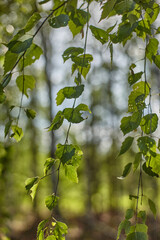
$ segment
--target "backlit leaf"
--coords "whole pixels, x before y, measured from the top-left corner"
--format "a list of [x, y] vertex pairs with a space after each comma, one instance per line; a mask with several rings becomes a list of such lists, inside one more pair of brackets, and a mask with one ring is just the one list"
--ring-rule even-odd
[[118, 240], [123, 229], [124, 229], [126, 234], [128, 234], [130, 232], [131, 222], [126, 219], [124, 220], [119, 224], [117, 236], [116, 240]]
[[158, 177], [160, 176], [151, 170], [153, 169], [149, 166], [146, 166], [146, 163], [144, 163], [142, 167], [143, 171], [148, 175], [154, 177]]
[[149, 39], [149, 42], [146, 48], [146, 54], [147, 58], [150, 60], [151, 64], [153, 60], [153, 55], [154, 57], [157, 53], [159, 42], [156, 38], [153, 38]]
[[7, 51], [5, 55], [4, 63], [3, 68], [4, 66], [4, 74], [5, 74], [10, 71], [11, 71], [11, 70], [15, 64], [17, 60], [18, 56], [18, 54], [10, 52], [11, 51]]
[[47, 158], [44, 165], [44, 176], [46, 176], [48, 172], [53, 166], [55, 164], [56, 160], [52, 158]]
[[17, 77], [16, 82], [17, 85], [20, 91], [23, 93], [28, 97], [28, 95], [27, 90], [29, 89], [33, 90], [35, 87], [35, 80], [33, 76], [29, 75], [21, 75]]
[[140, 152], [142, 152], [145, 156], [150, 150], [154, 151], [152, 150], [156, 150], [156, 143], [154, 139], [147, 136], [144, 136], [137, 139], [137, 144], [140, 150]]
[[27, 32], [31, 30], [37, 23], [41, 18], [40, 14], [37, 12], [33, 13], [33, 14], [29, 19], [27, 23], [24, 28], [25, 32]]
[[156, 131], [158, 123], [158, 118], [157, 114], [149, 114], [145, 115], [142, 119], [140, 124], [142, 131], [146, 133], [146, 134], [150, 134], [154, 132], [155, 131]]
[[26, 190], [30, 190], [36, 183], [37, 185], [38, 180], [39, 182], [39, 177], [37, 176], [38, 177], [28, 178], [25, 182], [25, 186]]
[[[31, 47], [28, 49], [27, 50], [24, 57], [24, 67], [25, 67], [32, 64], [33, 63], [40, 58], [40, 57], [43, 53], [42, 49], [37, 45], [32, 43]], [[22, 70], [23, 66], [23, 59], [22, 59], [19, 64], [19, 65]]]
[[15, 125], [12, 125], [11, 128], [13, 132], [14, 133], [10, 136], [14, 138], [16, 138], [14, 139], [18, 142], [22, 139], [23, 135], [23, 133], [22, 128], [19, 127]]
[[152, 155], [149, 165], [152, 169], [153, 172], [158, 174], [159, 176], [160, 174], [160, 154], [156, 154], [156, 157], [153, 157]]
[[126, 240], [148, 240], [147, 234], [143, 232], [134, 232], [130, 233], [127, 237]]
[[64, 166], [65, 170], [65, 176], [70, 180], [73, 182], [78, 183], [77, 168], [77, 167], [70, 165], [65, 164]]
[[34, 119], [36, 116], [36, 112], [32, 109], [26, 109], [25, 111], [28, 118]]
[[51, 195], [46, 197], [45, 200], [45, 204], [48, 209], [51, 210], [57, 205], [59, 197], [58, 197], [53, 194]]

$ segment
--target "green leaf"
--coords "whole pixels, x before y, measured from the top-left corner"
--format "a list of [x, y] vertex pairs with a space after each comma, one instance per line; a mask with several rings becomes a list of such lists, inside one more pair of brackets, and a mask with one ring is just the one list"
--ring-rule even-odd
[[[48, 219], [41, 221], [38, 226], [37, 231], [37, 239], [40, 240], [42, 240], [39, 238], [41, 234], [42, 235], [44, 236], [44, 234], [42, 234], [45, 228], [46, 224], [48, 221]], [[43, 240], [43, 238], [41, 239]]]
[[123, 229], [124, 229], [126, 234], [128, 234], [130, 231], [131, 222], [126, 219], [124, 220], [119, 224], [117, 236], [116, 240], [118, 240]]
[[157, 152], [155, 157], [152, 156], [150, 161], [149, 165], [152, 169], [153, 172], [158, 174], [159, 176], [160, 174], [160, 154], [157, 154]]
[[[54, 235], [50, 235], [44, 240], [56, 240], [56, 237]], [[47, 1], [48, 1], [49, 0], [47, 0]]]
[[144, 72], [140, 72], [136, 73], [131, 73], [133, 74], [129, 75], [128, 80], [129, 85], [130, 83], [130, 86], [137, 82], [140, 78], [141, 80], [141, 77], [143, 73]]
[[82, 48], [72, 47], [68, 47], [70, 48], [67, 48], [64, 52], [62, 56], [64, 61], [64, 62], [70, 58], [77, 56], [83, 53], [84, 51], [84, 49]]
[[49, 128], [48, 127], [48, 131], [56, 130], [60, 128], [60, 127], [63, 123], [64, 119], [64, 116], [62, 111], [58, 111], [58, 112], [54, 118]]
[[53, 194], [51, 195], [46, 197], [45, 200], [45, 204], [48, 209], [51, 210], [57, 205], [59, 197], [58, 197]]
[[44, 176], [46, 176], [47, 175], [49, 170], [52, 168], [56, 161], [55, 159], [51, 158], [47, 158], [44, 165]]
[[37, 175], [36, 177], [30, 178], [28, 178], [25, 182], [25, 186], [26, 190], [30, 190], [34, 185], [38, 183], [39, 179], [39, 178]]
[[66, 97], [68, 99], [77, 98], [81, 95], [84, 90], [84, 85], [78, 85], [80, 86], [66, 87], [60, 90], [57, 94], [56, 101], [57, 105], [63, 104], [62, 103]]
[[108, 42], [108, 36], [109, 36], [106, 32], [105, 30], [98, 28], [92, 25], [90, 25], [90, 29], [94, 37], [98, 40], [103, 44], [106, 44], [104, 43]]
[[65, 119], [67, 119], [69, 122], [74, 123], [79, 123], [85, 120], [86, 119], [82, 117], [82, 115], [84, 112], [88, 112], [91, 113], [91, 112], [88, 107], [87, 105], [83, 104], [79, 104], [76, 108], [72, 109], [74, 108], [65, 108], [63, 111]]
[[36, 194], [39, 183], [38, 181], [37, 183], [33, 185], [33, 186], [30, 190], [30, 195], [32, 199], [32, 202], [35, 198]]
[[51, 0], [45, 0], [38, 2], [40, 5], [44, 4], [50, 1]]
[[115, 10], [117, 14], [121, 15], [122, 14], [127, 13], [133, 10], [135, 6], [135, 2], [131, 0], [124, 0], [126, 1], [121, 0], [123, 1], [117, 1], [117, 2], [114, 7], [114, 11]]
[[10, 120], [6, 123], [4, 133], [5, 131], [5, 138], [8, 134], [12, 123], [12, 120]]
[[54, 231], [54, 236], [59, 240], [65, 240], [64, 236], [68, 233], [68, 228], [66, 224], [58, 221], [57, 220]]
[[139, 138], [138, 137], [137, 142], [139, 144], [137, 144], [141, 152], [145, 155], [147, 155], [147, 153], [151, 150], [157, 149], [156, 148], [156, 144], [155, 140], [147, 136], [144, 136]]
[[133, 113], [132, 116], [126, 117], [124, 117], [122, 118], [120, 127], [124, 135], [136, 129], [137, 129], [140, 124], [142, 116], [142, 111], [137, 111]]
[[156, 38], [151, 38], [153, 39], [149, 39], [149, 42], [146, 48], [146, 54], [147, 58], [150, 60], [151, 64], [153, 60], [153, 55], [154, 57], [157, 53], [159, 42]]
[[142, 160], [142, 154], [143, 153], [139, 152], [137, 153], [136, 153], [134, 162], [133, 163], [133, 171], [135, 172], [137, 169], [139, 165]]
[[30, 38], [24, 41], [25, 42], [18, 41], [14, 41], [9, 43], [8, 45], [9, 51], [11, 51], [13, 53], [20, 53], [25, 51], [31, 46], [33, 39], [34, 38]]
[[82, 67], [87, 67], [90, 62], [94, 60], [93, 59], [92, 55], [88, 54], [84, 54], [86, 55], [82, 55], [76, 56], [71, 58], [72, 60], [77, 66]]
[[124, 168], [122, 175], [123, 176], [117, 177], [117, 178], [121, 180], [125, 178], [130, 172], [131, 171], [132, 163], [128, 163]]
[[134, 212], [133, 209], [127, 209], [125, 217], [125, 219], [129, 220], [130, 219], [134, 216]]
[[103, 19], [107, 18], [109, 14], [110, 14], [113, 9], [115, 4], [117, 1], [118, 0], [109, 0], [103, 5], [102, 9], [103, 9], [101, 16], [100, 21]]
[[150, 134], [156, 131], [158, 123], [158, 118], [157, 114], [148, 114], [144, 116], [141, 121], [140, 125], [143, 132], [147, 134]]
[[127, 237], [126, 240], [148, 240], [147, 234], [143, 232], [134, 232], [130, 233]]
[[4, 93], [0, 93], [0, 104], [2, 104], [6, 99], [6, 97]]
[[156, 216], [157, 212], [155, 203], [150, 199], [148, 199], [148, 202], [150, 209], [152, 212], [155, 218], [156, 218]]
[[[24, 67], [25, 67], [32, 64], [33, 63], [40, 58], [40, 57], [43, 53], [42, 49], [37, 45], [32, 43], [31, 47], [28, 49], [27, 50], [24, 57]], [[23, 67], [23, 60], [22, 58], [19, 64], [21, 70]]]
[[22, 128], [19, 127], [15, 125], [12, 125], [11, 130], [12, 128], [13, 134], [11, 135], [11, 139], [12, 137], [15, 138], [16, 141], [18, 142], [22, 139], [23, 135], [23, 133]]
[[132, 232], [143, 232], [147, 234], [148, 229], [147, 225], [138, 223], [137, 225], [136, 223], [135, 227], [134, 225], [131, 232], [130, 230], [130, 234]]
[[154, 177], [159, 177], [159, 175], [152, 171], [152, 168], [150, 166], [146, 166], [146, 162], [145, 162], [142, 167], [143, 171], [148, 175]]
[[64, 164], [71, 165], [77, 167], [78, 167], [83, 155], [83, 153], [79, 147], [75, 145], [69, 144], [71, 145], [64, 145], [58, 144], [57, 147], [56, 152], [55, 154], [58, 159], [60, 159], [63, 164], [64, 166]]
[[138, 24], [137, 22], [132, 25], [128, 22], [123, 22], [119, 25], [118, 32], [118, 37], [117, 35], [118, 39], [118, 42], [122, 42], [128, 38], [129, 38], [132, 33], [137, 26]]
[[143, 223], [145, 223], [146, 219], [146, 212], [144, 211], [139, 211], [138, 216], [138, 218], [141, 218]]
[[36, 112], [32, 109], [26, 109], [25, 111], [28, 118], [34, 119], [36, 116]]
[[153, 60], [157, 67], [160, 69], [160, 55], [155, 55], [157, 56], [153, 56]]
[[33, 90], [35, 87], [35, 80], [33, 76], [29, 75], [24, 75], [24, 78], [23, 75], [21, 75], [17, 77], [16, 82], [17, 85], [20, 91], [26, 95], [28, 98], [27, 90], [29, 89]]
[[83, 32], [83, 26], [79, 26], [77, 27], [75, 23], [71, 20], [70, 20], [68, 24], [69, 26], [69, 28], [73, 36], [73, 38], [78, 34], [81, 32]]
[[130, 137], [128, 137], [123, 141], [120, 151], [119, 156], [123, 154], [127, 151], [128, 151], [131, 146], [133, 142], [134, 138], [129, 136]]
[[144, 101], [147, 96], [148, 96], [150, 91], [150, 87], [145, 82], [141, 81], [142, 82], [135, 83], [133, 86], [133, 90], [129, 96], [128, 103], [128, 110], [129, 112], [133, 112], [135, 111], [144, 109], [145, 105]]
[[9, 83], [11, 79], [12, 74], [10, 73], [5, 76], [4, 77], [2, 80], [1, 86], [3, 87], [1, 88], [5, 88]]
[[70, 165], [65, 164], [64, 166], [65, 170], [65, 176], [70, 180], [73, 182], [78, 183], [77, 168], [77, 167]]
[[37, 23], [41, 18], [40, 14], [37, 12], [33, 13], [33, 14], [29, 19], [27, 23], [24, 28], [25, 32], [27, 32], [31, 30]]
[[5, 55], [4, 64], [3, 66], [4, 70], [4, 74], [5, 74], [10, 71], [11, 71], [11, 70], [15, 64], [17, 60], [18, 56], [18, 54], [10, 52], [11, 51], [7, 51]]
[[57, 28], [64, 27], [68, 25], [69, 17], [70, 16], [63, 14], [61, 14], [56, 17], [52, 18], [48, 20], [49, 24], [52, 28]]
[[78, 73], [84, 77], [85, 80], [86, 78], [86, 77], [90, 69], [91, 65], [89, 64], [87, 64], [87, 67], [85, 67], [77, 66], [76, 64], [72, 64], [72, 75], [74, 73], [77, 68]]

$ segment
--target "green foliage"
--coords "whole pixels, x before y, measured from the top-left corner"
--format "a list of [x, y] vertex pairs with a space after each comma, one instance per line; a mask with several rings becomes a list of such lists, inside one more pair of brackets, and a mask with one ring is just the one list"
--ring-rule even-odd
[[57, 28], [64, 27], [68, 25], [69, 18], [68, 15], [62, 14], [58, 16], [53, 18], [49, 19], [49, 23], [52, 28]]
[[36, 116], [36, 112], [32, 109], [26, 109], [25, 111], [28, 118], [34, 119]]
[[[65, 145], [58, 143], [54, 158], [47, 158], [44, 165], [44, 176], [30, 178], [26, 180], [25, 187], [33, 199], [34, 199], [39, 182], [44, 178], [52, 174], [52, 168], [57, 166], [58, 180], [59, 181], [60, 168], [63, 168], [66, 177], [73, 182], [78, 183], [78, 178], [77, 171], [83, 154], [80, 148], [76, 145], [68, 144], [68, 139], [72, 123], [79, 123], [83, 121], [87, 118], [87, 112], [91, 113], [87, 105], [81, 103], [75, 107], [76, 99], [80, 97], [84, 90], [84, 85], [80, 82], [85, 79], [90, 70], [93, 57], [91, 54], [86, 53], [86, 46], [89, 27], [93, 36], [103, 44], [107, 44], [110, 51], [111, 65], [113, 61], [113, 54], [114, 44], [122, 43], [123, 46], [131, 40], [140, 38], [146, 42], [144, 48], [144, 62], [143, 71], [133, 72], [136, 66], [133, 62], [129, 68], [130, 72], [128, 78], [128, 82], [132, 89], [128, 99], [128, 111], [130, 115], [122, 118], [120, 127], [124, 135], [137, 131], [138, 136], [137, 145], [140, 151], [135, 154], [135, 158], [134, 163], [130, 162], [125, 165], [122, 175], [119, 179], [124, 179], [130, 172], [133, 167], [134, 173], [140, 166], [139, 176], [138, 189], [142, 190], [142, 170], [151, 177], [159, 177], [160, 173], [160, 155], [157, 151], [156, 142], [151, 135], [156, 131], [158, 124], [158, 116], [151, 109], [151, 87], [148, 81], [148, 74], [146, 68], [146, 60], [148, 65], [154, 63], [160, 70], [160, 56], [158, 53], [159, 42], [155, 35], [160, 33], [160, 28], [154, 29], [154, 22], [158, 17], [160, 9], [158, 3], [152, 1], [126, 0], [122, 0], [95, 1], [101, 3], [101, 7], [102, 11], [100, 21], [105, 20], [116, 15], [120, 15], [120, 19], [117, 23], [105, 30], [89, 24], [90, 17], [89, 8], [90, 1], [84, 1], [82, 5], [77, 10], [78, 1], [64, 1], [56, 0], [51, 11], [38, 26], [37, 30], [32, 34], [32, 30], [38, 23], [42, 16], [37, 11], [32, 15], [26, 24], [11, 40], [8, 44], [3, 44], [9, 48], [4, 57], [4, 75], [0, 84], [0, 103], [6, 102], [5, 89], [10, 82], [15, 69], [22, 73], [16, 78], [16, 83], [20, 92], [24, 94], [28, 97], [28, 89], [33, 90], [35, 86], [35, 80], [33, 76], [24, 74], [26, 67], [31, 65], [40, 57], [43, 52], [41, 48], [33, 42], [33, 40], [47, 20], [52, 28], [68, 27], [74, 38], [78, 34], [84, 37], [84, 28], [87, 23], [84, 43], [84, 47], [70, 47], [65, 50], [62, 55], [64, 62], [70, 59], [72, 63], [71, 71], [74, 75], [76, 86], [66, 86], [57, 93], [56, 101], [57, 105], [61, 105], [65, 99], [69, 99], [73, 100], [72, 107], [67, 107], [63, 110], [58, 111], [50, 125], [48, 131], [58, 130], [62, 125], [65, 118], [69, 122], [69, 126], [65, 140]], [[136, 196], [131, 194], [129, 199], [136, 199], [137, 202], [135, 216], [137, 222], [133, 225], [134, 210], [129, 208], [126, 212], [125, 219], [121, 222], [118, 229], [117, 240], [120, 238], [120, 234], [124, 229], [127, 240], [147, 240], [147, 226], [145, 225], [146, 213], [143, 211], [138, 212], [139, 190]], [[38, 226], [37, 237], [38, 240], [64, 240], [68, 229], [65, 224], [54, 219], [54, 221], [43, 220]], [[5, 125], [5, 138], [12, 129], [11, 136], [18, 142], [23, 138], [23, 131], [18, 125], [22, 105], [21, 101], [18, 118], [16, 120], [16, 124], [12, 126], [13, 120], [9, 118], [9, 120]], [[58, 184], [57, 184], [55, 193], [46, 197], [45, 202], [46, 207], [51, 211], [58, 204], [57, 190]], [[127, 152], [133, 143], [134, 137], [128, 136], [123, 142], [120, 151], [119, 156]], [[23, 108], [28, 118], [34, 119], [37, 113], [28, 107]], [[156, 217], [156, 207], [153, 201], [148, 198], [148, 203], [152, 212]], [[40, 0], [39, 5], [46, 4], [50, 0]], [[31, 31], [32, 37], [28, 38], [27, 33]], [[149, 104], [146, 104], [146, 97], [149, 102]], [[138, 223], [139, 219], [142, 223]]]
[[149, 114], [145, 115], [142, 119], [140, 124], [141, 128], [142, 129], [144, 133], [149, 134], [154, 133], [152, 132], [156, 131], [158, 123], [158, 118], [157, 114]]
[[118, 179], [123, 179], [130, 173], [132, 165], [132, 163], [128, 163], [124, 168], [122, 175], [123, 176], [118, 177]]
[[8, 47], [9, 51], [13, 52], [11, 53], [16, 53], [18, 54], [25, 51], [31, 46], [33, 39], [34, 38], [30, 38], [26, 40], [22, 42], [23, 41], [13, 41], [8, 44]]
[[51, 158], [47, 158], [44, 165], [44, 176], [46, 176], [47, 175], [49, 170], [53, 167], [56, 161], [55, 159]]
[[55, 207], [58, 203], [58, 201], [59, 197], [58, 197], [53, 194], [51, 195], [46, 197], [45, 200], [45, 204], [48, 209], [51, 210], [54, 208], [55, 208]]
[[85, 112], [87, 112], [91, 113], [91, 112], [88, 107], [87, 105], [83, 104], [79, 104], [78, 106], [73, 109], [74, 108], [65, 108], [63, 112], [64, 114], [65, 120], [66, 118], [69, 122], [74, 123], [79, 123], [85, 120], [87, 118], [83, 118], [82, 114]]
[[150, 199], [148, 199], [148, 202], [150, 209], [152, 212], [155, 218], [156, 218], [157, 211], [156, 208], [155, 203]]
[[119, 155], [121, 155], [125, 153], [127, 151], [128, 151], [132, 144], [134, 139], [133, 137], [127, 137], [122, 144]]
[[32, 43], [30, 47], [28, 48], [24, 57], [24, 63], [23, 62], [23, 58], [20, 62], [19, 65], [20, 69], [22, 69], [24, 64], [24, 68], [25, 67], [28, 66], [32, 64], [37, 60], [38, 60], [43, 52], [41, 48], [37, 45], [33, 43]]
[[35, 80], [33, 76], [29, 75], [21, 75], [17, 77], [16, 82], [17, 85], [20, 91], [28, 97], [29, 97], [27, 91], [29, 89], [33, 90], [35, 87]]
[[12, 125], [11, 128], [13, 132], [11, 135], [11, 139], [12, 137], [18, 142], [22, 139], [23, 135], [23, 131], [22, 128], [21, 128], [16, 125]]
[[84, 85], [78, 85], [80, 86], [66, 87], [60, 90], [57, 94], [56, 101], [57, 105], [63, 104], [62, 103], [66, 97], [68, 99], [77, 98], [81, 95], [84, 90]]

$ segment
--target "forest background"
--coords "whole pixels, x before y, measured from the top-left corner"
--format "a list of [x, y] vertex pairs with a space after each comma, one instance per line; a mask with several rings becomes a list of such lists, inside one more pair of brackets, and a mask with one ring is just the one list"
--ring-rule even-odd
[[[93, 55], [94, 60], [91, 64], [91, 69], [85, 82], [85, 89], [80, 101], [88, 104], [91, 114], [84, 115], [87, 119], [80, 124], [72, 126], [69, 138], [72, 143], [80, 145], [83, 151], [84, 156], [78, 169], [79, 183], [74, 183], [66, 179], [63, 171], [61, 172], [58, 193], [60, 197], [58, 206], [55, 211], [56, 216], [60, 219], [65, 221], [69, 227], [69, 233], [67, 239], [87, 239], [116, 239], [118, 226], [124, 216], [124, 211], [128, 208], [135, 206], [135, 202], [131, 201], [127, 195], [136, 195], [138, 181], [136, 173], [131, 172], [130, 176], [123, 180], [118, 179], [122, 174], [124, 166], [128, 160], [133, 163], [135, 151], [134, 145], [124, 156], [117, 157], [123, 140], [123, 134], [120, 130], [120, 122], [127, 109], [127, 100], [130, 89], [128, 82], [128, 69], [133, 59], [143, 59], [143, 43], [138, 39], [132, 39], [132, 43], [125, 46], [120, 45], [115, 47], [112, 67], [110, 57], [110, 49], [92, 37], [92, 32], [88, 34], [87, 51]], [[53, 132], [47, 130], [57, 112], [63, 108], [56, 106], [56, 94], [61, 88], [72, 84], [69, 62], [63, 62], [62, 53], [71, 45], [77, 46], [84, 45], [83, 31], [74, 38], [68, 28], [53, 29], [46, 23], [34, 40], [43, 50], [43, 55], [25, 71], [36, 79], [36, 88], [28, 92], [29, 98], [23, 97], [23, 108], [18, 120], [24, 132], [24, 137], [18, 143], [4, 134], [5, 125], [11, 118], [16, 119], [19, 114], [19, 106], [21, 99], [21, 93], [17, 91], [16, 80], [12, 81], [7, 87], [7, 101], [0, 105], [0, 240], [11, 239], [35, 239], [38, 222], [50, 215], [44, 204], [46, 196], [53, 192], [56, 182], [55, 173], [41, 182], [33, 202], [25, 188], [25, 182], [27, 178], [42, 175], [45, 159], [54, 156], [57, 142], [63, 142], [67, 132], [67, 122], [60, 129]], [[3, 75], [4, 58], [7, 48], [4, 43], [8, 43], [16, 32], [24, 26], [33, 13], [43, 9], [44, 19], [53, 5], [52, 1], [42, 5], [35, 1], [13, 0], [0, 1], [0, 34], [1, 38], [0, 53], [0, 74]], [[143, 181], [145, 194], [151, 196], [155, 203], [158, 213], [160, 198], [158, 179], [148, 179], [144, 172]], [[152, 240], [160, 238], [158, 227], [159, 216], [155, 219], [147, 203], [143, 205], [148, 214], [149, 235]], [[151, 77], [153, 85], [153, 92], [159, 90], [159, 74], [157, 66], [148, 66], [147, 73]], [[92, 2], [90, 8], [91, 16], [90, 24], [96, 25], [100, 18], [100, 8], [97, 12], [97, 2]], [[117, 17], [99, 22], [99, 27], [106, 29], [115, 24], [120, 19]], [[159, 99], [156, 93], [152, 104], [153, 109], [159, 114]], [[34, 109], [36, 113], [35, 118], [27, 115], [26, 109]], [[70, 103], [68, 99], [63, 105], [67, 107]]]

